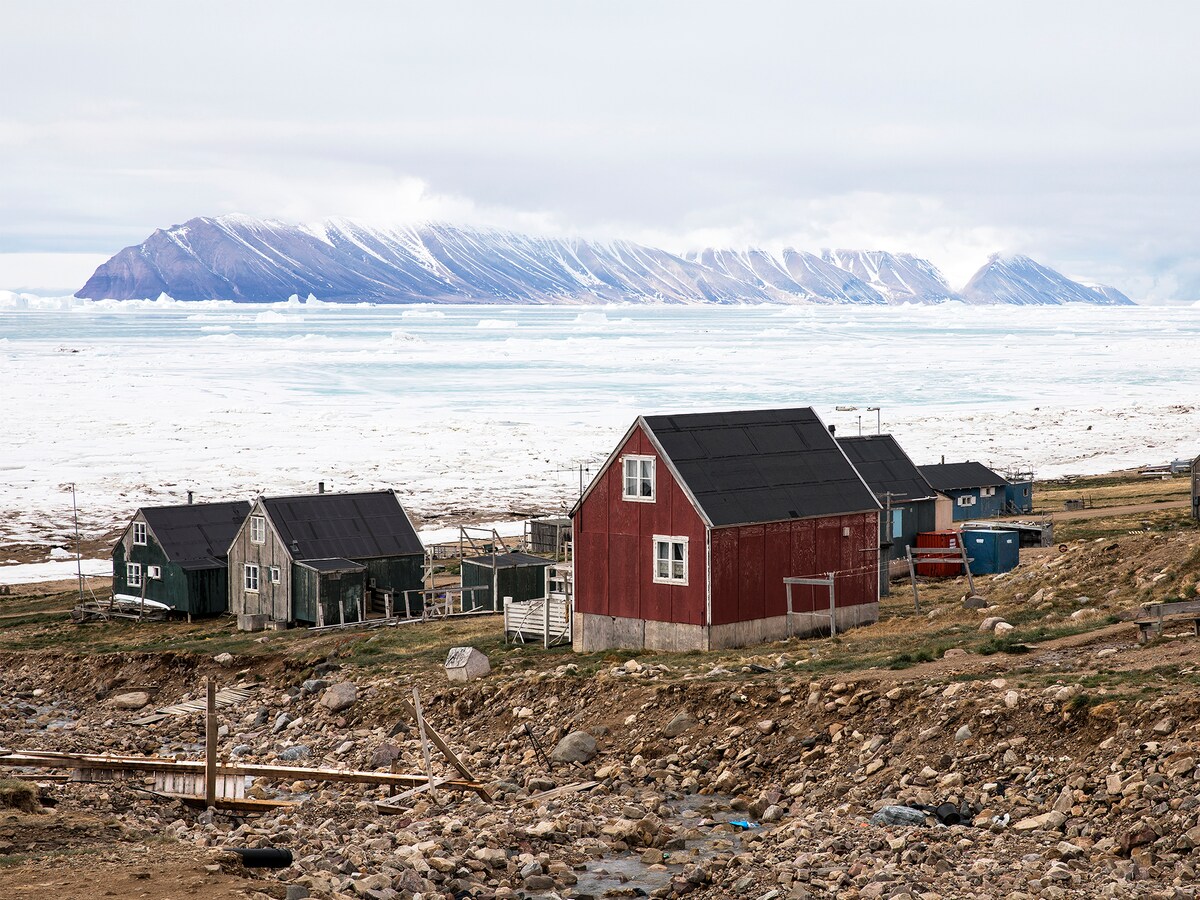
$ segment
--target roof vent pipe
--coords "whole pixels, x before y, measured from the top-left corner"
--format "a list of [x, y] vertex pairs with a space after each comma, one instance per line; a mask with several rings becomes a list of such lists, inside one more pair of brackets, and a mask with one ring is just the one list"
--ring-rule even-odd
[[194, 501], [194, 492], [190, 489], [187, 493], [187, 504], [192, 505]]
[[321, 495], [325, 493], [325, 483], [326, 482], [322, 481], [318, 483], [318, 491]]
[[941, 457], [941, 464], [945, 465], [945, 458], [944, 453]]

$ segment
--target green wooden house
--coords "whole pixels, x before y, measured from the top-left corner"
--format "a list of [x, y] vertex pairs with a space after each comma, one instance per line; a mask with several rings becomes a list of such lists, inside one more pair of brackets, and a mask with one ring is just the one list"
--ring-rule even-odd
[[386, 595], [391, 594], [394, 614], [420, 615], [422, 600], [405, 592], [424, 588], [424, 548], [412, 524], [392, 490], [360, 493], [326, 493], [281, 497], [263, 497], [256, 500], [229, 546], [229, 609], [239, 617], [239, 627], [250, 630], [299, 624], [323, 626], [359, 621], [383, 614]]
[[251, 509], [249, 502], [238, 501], [140, 508], [113, 548], [113, 593], [119, 599], [132, 600], [190, 615], [216, 615], [226, 611], [228, 599], [227, 548]]

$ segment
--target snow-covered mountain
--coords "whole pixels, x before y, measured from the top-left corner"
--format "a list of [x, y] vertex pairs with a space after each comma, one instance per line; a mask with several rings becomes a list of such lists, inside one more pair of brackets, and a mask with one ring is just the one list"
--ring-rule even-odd
[[886, 302], [881, 295], [852, 274], [828, 263], [813, 254], [788, 248], [778, 257], [757, 249], [741, 251], [711, 248], [685, 256], [689, 260], [732, 279], [750, 284], [781, 302], [845, 303], [850, 304], [881, 304]]
[[1038, 263], [1027, 256], [994, 254], [970, 280], [960, 293], [967, 303], [1004, 303], [1018, 305], [1058, 305], [1068, 303], [1081, 303], [1103, 305], [1133, 305], [1129, 298], [1112, 288], [1106, 288], [1106, 292], [1088, 287]]
[[[890, 302], [938, 302], [956, 297], [931, 263], [901, 253], [835, 251], [824, 258], [791, 248], [777, 255], [760, 250], [709, 250], [684, 256], [630, 242], [540, 238], [513, 233], [434, 224], [381, 230], [338, 218], [313, 225], [297, 225], [242, 216], [201, 217], [154, 233], [141, 244], [125, 248], [101, 266], [75, 296], [93, 299], [141, 299], [166, 294], [178, 300], [230, 299], [268, 303], [310, 294], [325, 301], [493, 303], [531, 304], [617, 302], [693, 303], [816, 303], [877, 305]], [[1007, 281], [992, 275], [972, 291], [971, 302], [1034, 302], [1010, 287], [1019, 279], [1014, 273]], [[1040, 267], [1036, 267], [1101, 303], [1119, 302]], [[1007, 291], [985, 300], [991, 283]]]
[[839, 249], [822, 251], [821, 257], [825, 262], [851, 273], [884, 297], [888, 303], [937, 303], [962, 299], [952, 289], [941, 272], [930, 261], [905, 253], [894, 254], [883, 251], [860, 251]]

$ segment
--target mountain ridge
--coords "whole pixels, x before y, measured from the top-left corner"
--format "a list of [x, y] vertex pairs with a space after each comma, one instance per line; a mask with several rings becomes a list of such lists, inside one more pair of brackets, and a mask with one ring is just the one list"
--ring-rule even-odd
[[75, 296], [88, 299], [141, 299], [165, 294], [179, 301], [221, 299], [268, 303], [308, 294], [331, 302], [530, 304], [612, 302], [740, 304], [835, 304], [876, 306], [901, 303], [967, 302], [1054, 305], [1067, 301], [1121, 306], [1132, 302], [1113, 288], [1085, 286], [1026, 257], [993, 257], [958, 294], [931, 262], [906, 253], [836, 250], [815, 254], [790, 247], [776, 254], [760, 249], [708, 249], [681, 255], [629, 241], [538, 237], [513, 232], [437, 224], [376, 228], [340, 217], [302, 225], [240, 215], [197, 218], [153, 233], [140, 244], [124, 248], [99, 267]]

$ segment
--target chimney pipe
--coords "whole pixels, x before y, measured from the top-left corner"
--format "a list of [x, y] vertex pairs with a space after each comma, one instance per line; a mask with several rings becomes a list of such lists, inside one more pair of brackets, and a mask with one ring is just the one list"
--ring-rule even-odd
[[944, 453], [941, 457], [941, 464], [945, 465], [945, 458]]
[[836, 436], [836, 425], [831, 423], [828, 427], [829, 432], [832, 436]]
[[318, 483], [318, 491], [321, 495], [325, 493], [325, 483], [326, 482], [322, 481]]
[[192, 506], [194, 498], [194, 492], [190, 490], [187, 493], [187, 504]]

